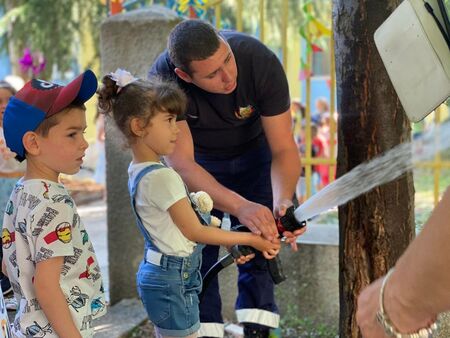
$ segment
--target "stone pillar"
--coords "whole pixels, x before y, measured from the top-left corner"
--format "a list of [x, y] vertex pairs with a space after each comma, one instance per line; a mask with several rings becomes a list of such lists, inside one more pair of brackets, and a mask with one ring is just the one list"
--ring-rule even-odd
[[[124, 148], [123, 138], [111, 119], [107, 118], [106, 122], [107, 194], [107, 203], [109, 279], [110, 300], [112, 305], [124, 298], [136, 297], [135, 277], [138, 265], [143, 255], [143, 240], [131, 211], [127, 183], [128, 178], [127, 169], [131, 158], [130, 151]], [[101, 25], [101, 65], [102, 72], [98, 78], [119, 68], [126, 69], [136, 76], [146, 78], [148, 70], [155, 59], [166, 47], [167, 37], [171, 29], [181, 20], [172, 10], [159, 6], [152, 6], [146, 9], [132, 11], [107, 18]]]

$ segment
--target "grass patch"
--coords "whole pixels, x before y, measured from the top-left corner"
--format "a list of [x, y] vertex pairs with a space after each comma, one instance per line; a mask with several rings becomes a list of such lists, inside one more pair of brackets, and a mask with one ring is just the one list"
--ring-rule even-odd
[[321, 323], [311, 318], [307, 317], [299, 317], [298, 315], [299, 311], [297, 306], [293, 305], [289, 305], [288, 309], [284, 316], [280, 320], [282, 335], [283, 338], [306, 338], [310, 337], [331, 338], [335, 338], [338, 334], [338, 328], [329, 325], [325, 323]]

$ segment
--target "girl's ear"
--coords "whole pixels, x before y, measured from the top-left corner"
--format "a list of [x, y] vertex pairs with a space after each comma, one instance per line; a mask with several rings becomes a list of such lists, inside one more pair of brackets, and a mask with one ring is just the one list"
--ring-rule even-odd
[[140, 118], [134, 117], [136, 118], [132, 118], [130, 122], [130, 127], [131, 131], [135, 136], [140, 137], [143, 135], [144, 131], [143, 124]]
[[31, 155], [38, 155], [40, 151], [40, 145], [39, 147], [38, 137], [39, 137], [35, 132], [29, 131], [24, 134], [24, 135], [22, 139], [23, 145], [27, 153]]

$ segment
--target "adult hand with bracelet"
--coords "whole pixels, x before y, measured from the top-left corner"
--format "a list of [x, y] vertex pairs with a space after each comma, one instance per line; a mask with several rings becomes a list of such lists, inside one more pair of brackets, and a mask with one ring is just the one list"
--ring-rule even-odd
[[394, 270], [392, 269], [386, 276], [377, 280], [364, 289], [358, 298], [357, 322], [364, 338], [382, 338], [386, 337], [409, 338], [421, 338], [432, 337], [437, 328], [435, 321], [436, 317], [425, 314], [416, 313], [412, 307], [410, 308], [399, 299], [394, 289], [389, 287], [388, 283]]
[[386, 276], [373, 282], [362, 291], [358, 299], [357, 321], [364, 338], [381, 338], [386, 337], [409, 338], [433, 337], [436, 327], [434, 323], [436, 318], [439, 313], [450, 310], [450, 269], [448, 269], [448, 257], [450, 257], [450, 247], [448, 243], [450, 239], [450, 188], [446, 189], [439, 204], [435, 208], [420, 234], [412, 242], [396, 264], [395, 271], [391, 270]]

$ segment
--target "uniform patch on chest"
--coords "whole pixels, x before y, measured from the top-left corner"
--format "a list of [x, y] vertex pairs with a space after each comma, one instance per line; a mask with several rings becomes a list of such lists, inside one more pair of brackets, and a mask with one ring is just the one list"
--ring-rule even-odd
[[249, 105], [245, 107], [239, 107], [239, 109], [235, 111], [235, 116], [239, 119], [246, 119], [248, 118], [254, 113], [255, 109], [253, 106]]

